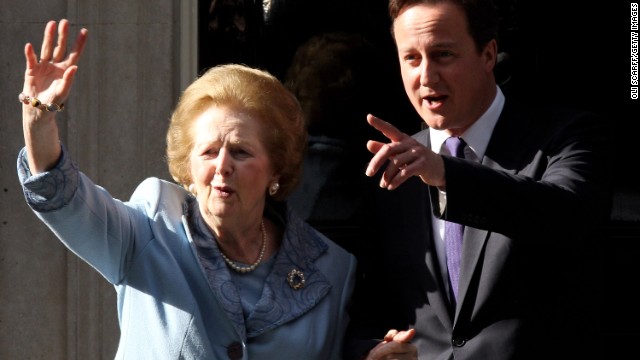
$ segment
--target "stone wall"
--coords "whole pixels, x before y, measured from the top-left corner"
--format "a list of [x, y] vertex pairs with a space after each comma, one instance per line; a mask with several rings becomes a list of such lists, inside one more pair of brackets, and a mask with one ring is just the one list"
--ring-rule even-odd
[[119, 335], [114, 289], [92, 269], [67, 250], [34, 215], [26, 205], [16, 175], [16, 156], [24, 144], [21, 125], [21, 106], [16, 98], [23, 85], [25, 43], [32, 42], [38, 55], [46, 21], [66, 18], [71, 22], [72, 41], [81, 27], [89, 29], [89, 37], [72, 92], [64, 111], [58, 115], [61, 139], [80, 168], [96, 182], [109, 190], [114, 197], [126, 200], [140, 181], [150, 176], [170, 179], [164, 159], [166, 130], [171, 111], [183, 84], [192, 80], [194, 67], [186, 63], [180, 35], [189, 35], [180, 25], [185, 5], [193, 1], [156, 1], [38, 0], [32, 1], [4, 0], [0, 12], [0, 109], [0, 359], [113, 359]]

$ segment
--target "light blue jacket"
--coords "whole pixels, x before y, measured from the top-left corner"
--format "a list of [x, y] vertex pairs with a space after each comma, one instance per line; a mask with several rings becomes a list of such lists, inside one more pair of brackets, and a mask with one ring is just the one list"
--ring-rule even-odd
[[[18, 157], [18, 172], [27, 201], [38, 217], [45, 222], [69, 249], [93, 267], [115, 286], [121, 335], [116, 359], [229, 359], [231, 355], [239, 355], [238, 359], [341, 359], [341, 350], [348, 321], [347, 308], [353, 290], [356, 262], [352, 255], [290, 213], [286, 213], [284, 238], [254, 311], [244, 317], [238, 292], [223, 261], [214, 259], [205, 270], [197, 255], [193, 235], [198, 236], [189, 213], [195, 200], [189, 193], [175, 184], [155, 178], [148, 178], [140, 184], [128, 202], [119, 201], [84, 175], [68, 157], [63, 147], [63, 154], [57, 167], [45, 173], [32, 176], [29, 171], [24, 148]], [[296, 291], [287, 281], [287, 276], [294, 269], [301, 271], [305, 278], [305, 286]]]

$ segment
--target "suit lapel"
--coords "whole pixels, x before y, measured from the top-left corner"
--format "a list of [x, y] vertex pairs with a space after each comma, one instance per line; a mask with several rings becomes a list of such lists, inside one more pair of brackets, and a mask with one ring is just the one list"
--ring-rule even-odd
[[[473, 275], [478, 264], [479, 260], [490, 234], [488, 231], [469, 227], [465, 227], [463, 238], [463, 248], [461, 261], [464, 265], [461, 267], [460, 274], [459, 292], [458, 296], [459, 298], [458, 305], [463, 304], [470, 283]], [[457, 306], [455, 313], [455, 319], [457, 319], [461, 306]]]
[[[532, 120], [527, 117], [513, 115], [516, 111], [514, 105], [507, 101], [494, 130], [482, 161], [483, 166], [513, 174], [517, 173], [520, 161], [525, 158], [524, 153], [529, 149], [526, 143], [526, 131], [530, 128], [527, 123]], [[456, 319], [465, 299], [469, 286], [491, 234], [489, 231], [465, 226], [463, 241], [462, 266], [460, 274], [459, 299], [455, 315]]]

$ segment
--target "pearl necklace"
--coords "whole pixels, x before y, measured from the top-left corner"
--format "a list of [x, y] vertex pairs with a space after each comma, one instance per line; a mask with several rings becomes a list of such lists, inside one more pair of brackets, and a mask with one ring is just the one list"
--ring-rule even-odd
[[258, 265], [262, 262], [266, 247], [267, 237], [264, 224], [264, 220], [262, 220], [261, 223], [262, 240], [263, 240], [261, 249], [257, 260], [253, 264], [249, 265], [239, 265], [235, 262], [231, 260], [223, 253], [221, 249], [219, 249], [221, 255], [226, 264], [233, 270], [239, 273], [244, 274], [248, 273], [256, 269]]

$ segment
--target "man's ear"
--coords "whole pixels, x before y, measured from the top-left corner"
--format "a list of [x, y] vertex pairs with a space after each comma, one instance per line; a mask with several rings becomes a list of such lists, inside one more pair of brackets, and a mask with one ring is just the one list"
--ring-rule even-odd
[[497, 59], [497, 40], [493, 39], [487, 43], [484, 48], [482, 54], [483, 59], [484, 57], [486, 71], [493, 71], [496, 65]]

